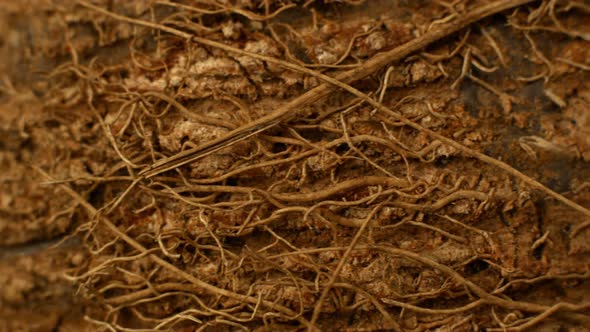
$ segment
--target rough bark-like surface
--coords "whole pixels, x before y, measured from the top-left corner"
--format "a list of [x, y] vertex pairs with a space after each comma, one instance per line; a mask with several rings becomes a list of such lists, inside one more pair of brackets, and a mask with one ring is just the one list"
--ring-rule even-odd
[[[256, 53], [333, 76], [364, 65], [369, 59], [404, 45], [493, 2], [487, 1], [224, 1], [29, 1], [0, 1], [0, 297], [0, 331], [47, 331], [143, 329], [226, 331], [240, 330], [405, 331], [499, 331], [505, 330], [586, 331], [590, 323], [590, 229], [587, 216], [548, 195], [549, 190], [590, 209], [590, 5], [574, 1], [535, 1], [485, 18], [351, 84], [389, 109], [377, 108], [341, 89], [294, 109], [288, 120], [227, 144], [178, 168], [141, 177], [143, 171], [210, 141], [226, 137], [323, 83], [320, 78], [256, 57]], [[511, 175], [486, 160], [471, 157], [418, 128], [428, 129], [523, 172], [522, 177]], [[183, 32], [253, 54], [239, 54], [179, 37]], [[103, 13], [98, 9], [176, 30], [167, 32]], [[523, 180], [525, 176], [543, 183], [545, 190], [533, 189]], [[401, 116], [420, 126], [408, 126]]]

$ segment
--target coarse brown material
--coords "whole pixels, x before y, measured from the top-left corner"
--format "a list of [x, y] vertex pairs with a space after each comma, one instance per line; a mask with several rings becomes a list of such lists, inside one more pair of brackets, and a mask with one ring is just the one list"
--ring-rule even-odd
[[3, 167], [0, 196], [0, 331], [242, 331], [586, 331], [590, 325], [590, 245], [590, 140], [590, 19], [590, 6], [578, 1], [559, 0], [433, 1], [273, 0], [85, 1], [31, 0], [24, 2], [0, 2], [0, 160]]

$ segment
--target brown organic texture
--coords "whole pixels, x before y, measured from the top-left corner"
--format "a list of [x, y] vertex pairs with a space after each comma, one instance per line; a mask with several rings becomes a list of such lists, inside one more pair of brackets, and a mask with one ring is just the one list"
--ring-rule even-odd
[[182, 0], [176, 1], [32, 0], [0, 3], [0, 331], [514, 331], [589, 331], [590, 321], [590, 7], [586, 2], [561, 0], [430, 1], [352, 0]]

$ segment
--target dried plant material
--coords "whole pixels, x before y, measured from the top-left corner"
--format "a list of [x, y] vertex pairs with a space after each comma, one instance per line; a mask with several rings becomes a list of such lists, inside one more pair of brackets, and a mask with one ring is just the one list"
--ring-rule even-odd
[[[587, 288], [588, 193], [586, 186], [588, 85], [582, 38], [569, 27], [586, 14], [582, 6], [551, 1], [509, 0], [418, 3], [366, 1], [145, 1], [111, 4], [79, 0], [70, 4], [47, 3], [33, 10], [4, 4], [2, 28], [19, 36], [29, 33], [33, 38], [1, 40], [0, 51], [9, 63], [0, 65], [0, 162], [7, 170], [0, 178], [0, 231], [5, 241], [0, 252], [0, 278], [9, 287], [1, 290], [0, 329], [21, 329], [25, 308], [48, 313], [41, 325], [48, 330], [295, 330], [322, 331], [357, 330], [514, 330], [585, 326], [589, 322]], [[16, 25], [9, 15], [40, 22], [63, 38], [39, 40], [38, 23]], [[10, 69], [24, 61], [48, 75], [40, 76], [29, 69]], [[539, 28], [561, 34], [561, 38], [538, 35]]]
[[558, 106], [561, 108], [563, 108], [567, 106], [566, 102], [560, 97], [554, 93], [554, 92], [549, 89], [545, 89], [544, 92], [545, 95], [553, 102]]

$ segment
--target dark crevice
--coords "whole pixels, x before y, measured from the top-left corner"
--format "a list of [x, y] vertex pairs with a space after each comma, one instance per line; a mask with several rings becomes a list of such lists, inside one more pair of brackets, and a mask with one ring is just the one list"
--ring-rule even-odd
[[104, 194], [105, 188], [104, 184], [98, 184], [96, 188], [89, 193], [88, 198], [88, 202], [93, 206], [97, 208], [103, 205], [104, 203]]
[[476, 259], [465, 266], [465, 273], [468, 275], [473, 275], [488, 269], [489, 265], [488, 263], [483, 260], [479, 259]]

